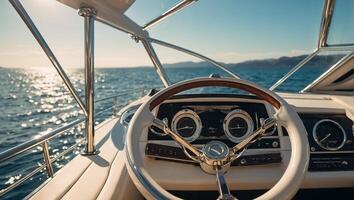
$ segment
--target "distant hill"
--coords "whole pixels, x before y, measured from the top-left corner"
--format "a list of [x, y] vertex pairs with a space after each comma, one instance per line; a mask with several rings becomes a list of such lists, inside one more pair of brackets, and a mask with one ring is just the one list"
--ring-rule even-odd
[[[238, 63], [220, 63], [231, 68], [246, 68], [263, 67], [261, 68], [268, 67], [285, 67], [294, 66], [304, 59], [307, 55], [302, 55], [298, 56], [288, 57], [286, 56], [278, 58], [274, 58], [259, 60], [251, 60]], [[338, 57], [342, 57], [344, 55], [335, 55], [327, 56], [321, 55], [313, 58], [310, 62], [311, 66], [314, 67], [319, 67], [327, 65], [328, 63], [332, 63], [333, 61], [338, 60]], [[203, 61], [204, 62], [182, 62], [169, 64], [165, 64], [163, 65], [167, 68], [183, 68], [192, 67], [196, 68], [201, 67], [211, 67], [212, 65], [208, 63]]]
[[[252, 60], [234, 64], [229, 64], [229, 66], [234, 67], [278, 67], [293, 66], [297, 64], [303, 60], [306, 56], [307, 55], [300, 55], [302, 56], [286, 57], [286, 56], [278, 58], [274, 58], [259, 60]], [[316, 63], [319, 61], [315, 61]]]
[[191, 67], [195, 68], [199, 67], [203, 67], [214, 66], [208, 63], [203, 61], [204, 62], [195, 62], [189, 61], [187, 62], [181, 62], [169, 64], [164, 64], [164, 67], [169, 68], [186, 68]]
[[[238, 63], [227, 63], [219, 62], [229, 68], [262, 68], [268, 67], [275, 68], [292, 67], [294, 66], [304, 59], [308, 55], [302, 55], [290, 57], [286, 56], [278, 58], [273, 58], [257, 60], [251, 60]], [[202, 61], [203, 62], [198, 62], [186, 61], [188, 62], [168, 63], [162, 65], [166, 68], [198, 68], [213, 67], [213, 65], [209, 63]], [[343, 57], [343, 55], [321, 55], [315, 57], [310, 61], [311, 67], [317, 67], [326, 66], [330, 63], [333, 63], [333, 61], [338, 60], [338, 57]], [[138, 66], [134, 67], [128, 67], [131, 68], [142, 68], [153, 67], [151, 66]], [[6, 67], [0, 66], [0, 69], [6, 69]]]

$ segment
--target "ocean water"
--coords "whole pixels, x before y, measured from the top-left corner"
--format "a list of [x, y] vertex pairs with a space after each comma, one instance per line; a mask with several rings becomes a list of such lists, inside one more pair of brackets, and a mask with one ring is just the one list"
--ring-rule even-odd
[[[32, 138], [64, 125], [82, 116], [82, 113], [74, 100], [55, 71], [50, 67], [45, 68], [13, 69], [0, 68], [0, 152], [7, 150]], [[140, 98], [143, 90], [147, 91], [153, 88], [161, 88], [162, 84], [153, 68], [113, 68], [111, 69], [97, 69], [95, 79], [95, 98], [98, 99], [134, 90], [139, 92], [134, 93], [130, 92], [126, 95], [118, 98], [119, 107], [126, 105], [129, 100]], [[8, 161], [0, 164], [0, 189], [7, 187], [38, 167], [43, 161], [41, 147], [37, 147]], [[269, 87], [287, 72], [291, 68], [278, 66], [273, 68], [242, 68], [232, 69], [240, 74], [244, 78], [255, 82], [265, 87]], [[83, 126], [78, 126], [55, 138], [49, 142], [49, 150], [51, 155], [57, 155], [83, 138]], [[215, 73], [226, 76], [222, 71], [212, 68], [204, 67], [197, 68], [168, 68], [167, 72], [173, 82], [196, 77], [205, 77]], [[0, 199], [20, 199], [26, 196], [44, 181], [47, 179], [46, 171], [38, 173], [15, 189], [8, 193]], [[297, 91], [303, 87], [305, 83], [314, 78], [316, 74], [314, 69], [310, 69], [291, 79], [280, 88], [283, 91]], [[82, 99], [84, 99], [84, 77], [83, 70], [76, 69], [68, 71], [69, 76]], [[67, 154], [52, 165], [55, 173], [80, 152], [76, 150]], [[112, 105], [112, 100], [95, 103], [97, 113]], [[108, 111], [102, 115], [96, 117], [96, 125], [112, 115], [112, 111]], [[219, 92], [231, 92], [224, 90], [212, 90]]]

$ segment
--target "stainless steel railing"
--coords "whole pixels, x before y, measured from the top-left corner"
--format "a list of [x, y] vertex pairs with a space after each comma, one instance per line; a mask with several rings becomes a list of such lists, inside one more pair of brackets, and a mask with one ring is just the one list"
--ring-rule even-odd
[[[24, 182], [42, 170], [46, 170], [48, 177], [52, 178], [54, 175], [54, 171], [52, 165], [57, 160], [75, 149], [86, 141], [84, 137], [73, 145], [63, 151], [55, 156], [51, 157], [49, 150], [48, 143], [49, 140], [55, 137], [65, 133], [69, 130], [76, 127], [86, 121], [84, 116], [80, 118], [75, 120], [66, 125], [45, 133], [28, 141], [21, 144], [1, 153], [0, 154], [0, 164], [11, 159], [38, 146], [42, 146], [42, 154], [44, 161], [41, 165], [9, 186], [5, 188], [0, 189], [0, 197], [4, 195]], [[98, 116], [110, 110], [113, 110], [111, 115], [115, 115], [117, 112], [118, 101], [118, 97], [141, 92], [143, 95], [146, 88], [141, 88], [133, 90], [128, 90], [116, 95], [102, 98], [95, 101], [95, 103], [105, 101], [112, 100], [112, 105], [96, 113], [95, 116]]]
[[179, 2], [174, 6], [165, 12], [161, 15], [152, 20], [144, 25], [143, 28], [145, 30], [162, 21], [168, 17], [178, 12], [186, 7], [187, 7], [193, 3], [197, 1], [198, 0], [182, 0]]

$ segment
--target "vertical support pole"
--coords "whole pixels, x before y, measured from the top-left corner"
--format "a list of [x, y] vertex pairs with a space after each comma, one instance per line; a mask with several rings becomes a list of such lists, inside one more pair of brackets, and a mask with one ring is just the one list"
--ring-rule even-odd
[[84, 18], [85, 43], [85, 87], [86, 105], [87, 115], [85, 123], [86, 141], [85, 151], [84, 149], [83, 155], [91, 155], [99, 153], [95, 150], [94, 134], [94, 127], [95, 123], [94, 114], [94, 24], [96, 12], [93, 8], [85, 7], [80, 8], [78, 14]]
[[117, 108], [116, 108], [118, 100], [117, 96], [113, 97], [113, 110], [112, 108], [113, 112], [113, 116], [115, 116], [117, 111]]
[[53, 172], [52, 163], [51, 165], [49, 150], [47, 141], [46, 141], [42, 143], [43, 153], [43, 155], [46, 167], [47, 173], [49, 177], [53, 177]]
[[319, 38], [318, 43], [318, 49], [319, 49], [326, 46], [327, 44], [327, 42], [329, 30], [331, 23], [332, 18], [335, 5], [335, 0], [327, 0], [324, 2], [324, 6], [323, 10], [321, 23], [320, 30]]

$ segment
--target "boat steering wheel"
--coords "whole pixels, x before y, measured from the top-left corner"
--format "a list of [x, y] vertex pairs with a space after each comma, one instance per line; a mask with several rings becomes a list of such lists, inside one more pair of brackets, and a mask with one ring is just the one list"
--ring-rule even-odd
[[[144, 168], [144, 153], [139, 148], [143, 148], [140, 141], [142, 134], [147, 134], [149, 127], [153, 125], [161, 129], [180, 145], [188, 157], [196, 161], [200, 164], [202, 170], [209, 174], [215, 174], [220, 195], [218, 199], [237, 199], [230, 194], [224, 175], [230, 167], [231, 162], [239, 157], [239, 156], [248, 145], [266, 134], [266, 130], [276, 124], [280, 124], [287, 129], [292, 149], [290, 160], [286, 169], [282, 176], [272, 188], [257, 198], [269, 200], [274, 199], [291, 199], [299, 189], [308, 166], [309, 156], [309, 151], [306, 130], [296, 111], [279, 96], [273, 92], [248, 81], [228, 78], [199, 78], [185, 81], [178, 83], [163, 89], [148, 100], [137, 110], [131, 121], [127, 132], [126, 155], [126, 164], [128, 172], [134, 183], [146, 199], [179, 199], [160, 186], [149, 174]], [[272, 105], [277, 110], [275, 115], [263, 121], [261, 126], [241, 142], [231, 148], [219, 141], [212, 141], [204, 145], [202, 149], [195, 147], [169, 128], [165, 122], [157, 118], [152, 114], [152, 110], [170, 97], [178, 93], [195, 88], [209, 86], [229, 87], [243, 90], [253, 94]]]

